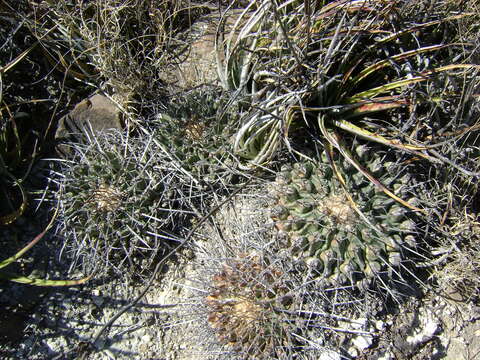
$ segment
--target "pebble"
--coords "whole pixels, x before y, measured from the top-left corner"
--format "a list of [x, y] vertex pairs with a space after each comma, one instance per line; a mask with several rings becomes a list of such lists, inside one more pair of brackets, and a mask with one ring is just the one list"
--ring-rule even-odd
[[388, 352], [386, 352], [382, 354], [376, 359], [379, 360], [391, 360], [395, 359], [392, 353]]
[[340, 354], [332, 350], [327, 350], [319, 356], [318, 360], [342, 360], [342, 358]]
[[386, 327], [386, 325], [384, 321], [380, 320], [379, 320], [375, 322], [375, 328], [379, 331], [383, 331]]
[[358, 349], [362, 350], [366, 349], [372, 345], [373, 341], [373, 337], [368, 335], [361, 335], [354, 338], [353, 338], [352, 342]]
[[354, 358], [358, 357], [359, 353], [358, 349], [355, 347], [353, 346], [348, 349], [348, 354], [353, 358]]
[[101, 307], [101, 306], [104, 302], [104, 298], [102, 296], [98, 296], [92, 295], [92, 301], [96, 306]]
[[424, 343], [429, 340], [439, 331], [440, 325], [437, 319], [434, 319], [431, 313], [420, 313], [420, 325], [412, 336], [408, 336], [406, 339], [407, 342], [411, 344], [420, 344]]
[[145, 343], [150, 343], [152, 340], [152, 336], [148, 334], [145, 334], [147, 335], [143, 335], [141, 338], [141, 341]]

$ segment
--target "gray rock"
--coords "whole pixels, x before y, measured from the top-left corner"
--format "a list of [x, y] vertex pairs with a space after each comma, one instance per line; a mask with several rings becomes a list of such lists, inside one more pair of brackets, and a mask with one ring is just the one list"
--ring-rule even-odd
[[57, 149], [60, 154], [66, 157], [70, 154], [70, 149], [66, 144], [70, 142], [83, 142], [86, 135], [90, 136], [109, 129], [116, 129], [120, 130], [123, 129], [120, 109], [108, 98], [99, 94], [97, 94], [78, 103], [72, 111], [61, 119], [55, 135], [55, 139], [57, 143]]

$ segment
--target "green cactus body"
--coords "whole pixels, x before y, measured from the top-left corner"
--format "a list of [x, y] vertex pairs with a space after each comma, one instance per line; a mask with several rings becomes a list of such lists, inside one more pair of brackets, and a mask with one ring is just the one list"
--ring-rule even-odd
[[104, 266], [122, 273], [128, 267], [135, 266], [136, 270], [148, 267], [150, 261], [169, 246], [169, 234], [186, 216], [183, 211], [188, 201], [179, 194], [178, 189], [190, 186], [190, 180], [175, 169], [168, 157], [161, 152], [151, 139], [135, 139], [116, 132], [102, 135], [87, 145], [76, 145], [76, 158], [64, 166], [58, 199], [60, 206], [59, 231], [66, 240], [66, 244], [76, 260], [82, 262], [87, 271]]
[[227, 127], [223, 128], [219, 127], [213, 120], [201, 119], [195, 116], [191, 119], [179, 121], [161, 113], [157, 118], [162, 124], [160, 129], [157, 133], [157, 140], [161, 143], [165, 145], [166, 149], [170, 152], [177, 158], [184, 169], [193, 175], [196, 179], [209, 184], [218, 182], [222, 175], [234, 166], [233, 157], [229, 156], [229, 147], [228, 140], [230, 135]]
[[[341, 186], [326, 162], [303, 162], [284, 166], [276, 177], [275, 190], [276, 204], [270, 214], [281, 237], [295, 258], [303, 261], [312, 269], [312, 273], [334, 283], [357, 283], [361, 281], [368, 282], [375, 276], [385, 271], [390, 271], [401, 263], [402, 255], [402, 245], [406, 240], [415, 243], [412, 233], [415, 229], [414, 225], [406, 216], [406, 210], [374, 187], [370, 182], [357, 176], [344, 164], [344, 171], [348, 189], [354, 189], [352, 193], [356, 207], [370, 220], [370, 225], [361, 217], [352, 205]], [[370, 172], [374, 172], [377, 161], [372, 161], [369, 167]], [[406, 177], [398, 181], [407, 181]]]
[[231, 151], [230, 139], [234, 133], [233, 124], [234, 117], [229, 113], [223, 112], [222, 94], [217, 89], [208, 89], [204, 91], [196, 91], [186, 94], [182, 98], [174, 99], [165, 112], [156, 116], [156, 140], [165, 146], [166, 150], [172, 153], [179, 161], [184, 169], [200, 181], [211, 185], [228, 180], [235, 163]]

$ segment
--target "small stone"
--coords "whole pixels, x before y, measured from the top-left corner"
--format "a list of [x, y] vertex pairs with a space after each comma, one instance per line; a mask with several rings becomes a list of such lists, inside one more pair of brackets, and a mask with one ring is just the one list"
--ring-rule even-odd
[[415, 329], [415, 334], [406, 338], [407, 343], [415, 345], [422, 344], [428, 341], [439, 331], [440, 325], [437, 319], [433, 319], [433, 314], [427, 312], [420, 314], [420, 324], [419, 328]]
[[376, 359], [379, 360], [391, 360], [395, 359], [392, 353], [388, 352], [385, 352], [385, 353], [378, 355], [380, 356]]
[[332, 350], [327, 350], [321, 354], [318, 359], [321, 360], [341, 360], [342, 358], [342, 356], [338, 353]]
[[386, 325], [384, 321], [380, 320], [379, 320], [375, 322], [375, 327], [377, 330], [382, 331], [385, 329]]
[[96, 344], [94, 344], [97, 349], [103, 349], [105, 346], [106, 345], [105, 340], [100, 338], [101, 339], [99, 339], [94, 343]]
[[360, 335], [362, 336], [358, 336], [353, 339], [352, 342], [359, 350], [363, 350], [368, 348], [372, 345], [373, 341], [373, 337], [368, 335]]
[[101, 296], [92, 296], [92, 301], [96, 306], [101, 307], [101, 306], [104, 302], [104, 298]]
[[147, 335], [143, 335], [141, 338], [141, 341], [145, 343], [150, 343], [152, 340], [152, 336], [148, 334], [145, 334]]
[[60, 153], [66, 156], [70, 155], [71, 151], [68, 146], [61, 144], [66, 141], [68, 142], [73, 140], [83, 142], [86, 134], [90, 135], [111, 129], [116, 129], [120, 130], [123, 128], [121, 120], [121, 112], [118, 106], [105, 96], [97, 94], [89, 98], [84, 100], [77, 104], [73, 110], [59, 121], [59, 125], [55, 135], [55, 140], [59, 143], [57, 147]]
[[367, 323], [367, 319], [365, 318], [359, 318], [352, 321], [350, 327], [353, 329], [359, 330], [360, 329], [364, 329]]
[[352, 346], [348, 349], [348, 353], [351, 357], [355, 358], [358, 357], [359, 353], [358, 349], [357, 348]]

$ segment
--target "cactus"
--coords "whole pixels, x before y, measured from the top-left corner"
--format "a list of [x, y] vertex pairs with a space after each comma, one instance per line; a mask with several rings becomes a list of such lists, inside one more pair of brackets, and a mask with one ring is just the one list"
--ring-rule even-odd
[[217, 334], [218, 340], [250, 358], [270, 358], [271, 355], [282, 356], [291, 344], [290, 336], [280, 318], [281, 316], [276, 309], [278, 301], [285, 308], [292, 304], [292, 297], [287, 286], [282, 281], [284, 275], [282, 270], [269, 266], [261, 261], [260, 257], [242, 254], [224, 265], [222, 271], [212, 278], [212, 288], [210, 293], [206, 298], [206, 303], [209, 309], [208, 322]]
[[[407, 217], [407, 211], [392, 199], [376, 189], [370, 182], [351, 169], [344, 162], [344, 170], [348, 189], [354, 189], [350, 200], [325, 160], [317, 163], [307, 161], [283, 166], [276, 178], [274, 193], [276, 203], [271, 212], [271, 216], [285, 244], [294, 257], [305, 262], [316, 276], [322, 277], [325, 281], [340, 284], [348, 283], [366, 285], [376, 276], [386, 271], [391, 272], [401, 264], [404, 250], [409, 246], [415, 246], [415, 223]], [[393, 168], [393, 163], [383, 162], [379, 156], [367, 166], [374, 174], [382, 168]], [[406, 175], [396, 181], [394, 188], [404, 194], [409, 176]], [[362, 146], [357, 146], [357, 154], [361, 154], [366, 149]]]
[[76, 157], [71, 161], [64, 162], [58, 199], [61, 212], [58, 231], [66, 240], [66, 246], [73, 254], [75, 262], [82, 261], [88, 272], [97, 267], [115, 270], [117, 274], [125, 273], [127, 267], [145, 269], [151, 261], [172, 243], [172, 234], [186, 217], [189, 209], [188, 199], [181, 190], [191, 186], [189, 178], [176, 169], [168, 155], [156, 146], [151, 137], [135, 139], [117, 132], [110, 132], [93, 139], [86, 145], [75, 145]]
[[153, 125], [157, 130], [156, 140], [160, 143], [179, 160], [183, 168], [191, 174], [197, 180], [204, 184], [214, 185], [218, 183], [224, 184], [231, 178], [232, 170], [235, 166], [235, 161], [230, 151], [231, 145], [229, 140], [234, 132], [232, 127], [234, 116], [226, 112], [221, 93], [217, 88], [209, 88], [205, 89], [198, 89], [189, 93], [183, 94], [181, 98], [173, 99], [168, 106], [166, 111], [157, 115]]
[[[258, 183], [255, 192], [240, 196], [211, 219], [223, 229], [221, 234], [215, 231], [215, 227], [208, 225], [199, 232], [201, 241], [195, 242], [196, 252], [196, 269], [188, 285], [188, 289], [199, 289], [188, 302], [193, 305], [182, 318], [182, 320], [195, 313], [192, 323], [198, 324], [194, 332], [199, 334], [197, 341], [207, 350], [219, 355], [213, 359], [317, 359], [327, 354], [330, 347], [337, 349], [340, 345], [337, 331], [348, 333], [353, 327], [354, 319], [369, 313], [366, 304], [378, 303], [377, 295], [344, 286], [326, 289], [323, 282], [310, 279], [301, 263], [281, 249], [274, 230], [268, 222], [269, 212], [264, 206], [268, 198]], [[374, 305], [375, 310], [379, 309], [382, 305]]]

